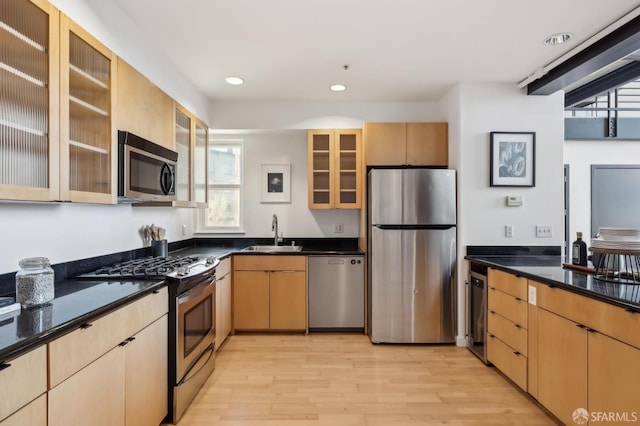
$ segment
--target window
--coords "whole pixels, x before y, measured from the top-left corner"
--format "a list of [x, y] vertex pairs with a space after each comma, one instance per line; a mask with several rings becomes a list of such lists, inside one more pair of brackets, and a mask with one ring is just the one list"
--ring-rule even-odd
[[242, 174], [242, 140], [226, 140], [214, 139], [209, 143], [208, 154], [207, 187], [208, 195], [208, 207], [205, 211], [201, 223], [202, 231], [221, 232], [238, 232], [241, 228], [241, 196]]

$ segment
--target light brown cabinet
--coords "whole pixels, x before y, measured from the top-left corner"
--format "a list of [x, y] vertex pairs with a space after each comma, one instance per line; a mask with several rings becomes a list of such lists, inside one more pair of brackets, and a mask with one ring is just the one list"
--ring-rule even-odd
[[236, 330], [306, 330], [306, 260], [304, 256], [281, 256], [275, 255], [245, 256], [234, 256], [233, 289], [234, 323], [232, 327]]
[[[47, 357], [46, 346], [43, 345], [18, 357], [0, 364], [0, 393], [2, 397], [0, 401], [0, 421], [14, 414], [12, 422], [16, 422], [15, 418], [20, 418], [34, 416], [39, 417], [37, 405], [32, 406], [20, 415], [16, 412], [46, 392], [47, 386]], [[46, 419], [46, 405], [44, 412]]]
[[637, 314], [616, 306], [537, 282], [537, 347], [538, 401], [566, 424], [573, 422], [572, 415], [575, 408], [584, 408], [588, 411], [605, 413], [612, 412], [629, 415], [637, 409], [637, 396], [640, 392], [640, 381], [632, 379], [640, 376], [640, 348], [636, 347], [638, 333]]
[[167, 318], [168, 302], [167, 288], [162, 289], [127, 305], [49, 343], [49, 373], [48, 418], [49, 425], [158, 425], [167, 414]]
[[0, 60], [0, 78], [3, 93], [0, 99], [0, 186], [0, 198], [14, 200], [30, 200], [49, 201], [59, 199], [59, 136], [60, 111], [59, 60], [59, 11], [45, 0], [15, 0], [1, 3], [0, 8], [1, 36], [3, 54]]
[[488, 269], [488, 303], [487, 358], [508, 377], [524, 390], [527, 390], [528, 323], [527, 288], [527, 280], [495, 269]]
[[231, 270], [231, 258], [227, 257], [221, 261], [216, 270], [217, 279], [216, 284], [216, 296], [215, 321], [216, 339], [215, 343], [216, 351], [220, 349], [224, 341], [231, 331], [232, 323], [232, 298], [231, 283], [232, 279]]
[[115, 105], [116, 58], [114, 54], [95, 38], [63, 14], [60, 17], [60, 156], [60, 199], [67, 201], [116, 204], [116, 130], [113, 125], [113, 113]]
[[357, 209], [362, 207], [362, 188], [363, 178], [361, 129], [345, 129], [337, 130], [325, 129], [323, 130], [308, 130], [308, 205], [310, 209]]
[[117, 106], [116, 129], [130, 132], [174, 151], [173, 118], [173, 99], [155, 85], [146, 77], [121, 58], [117, 58]]
[[448, 124], [443, 122], [429, 122], [397, 123], [371, 122], [364, 125], [365, 162], [367, 166], [384, 165], [417, 165], [448, 166]]
[[25, 406], [4, 420], [0, 421], [0, 426], [23, 426], [27, 425], [32, 426], [47, 426], [47, 398], [46, 394], [43, 394], [35, 400]]

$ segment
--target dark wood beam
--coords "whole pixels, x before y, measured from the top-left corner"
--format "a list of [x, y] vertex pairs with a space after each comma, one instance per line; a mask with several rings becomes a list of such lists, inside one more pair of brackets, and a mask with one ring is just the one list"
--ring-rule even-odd
[[640, 15], [622, 26], [552, 69], [545, 75], [527, 85], [527, 94], [532, 95], [548, 95], [563, 89], [589, 75], [619, 60], [640, 49]]
[[628, 64], [579, 87], [565, 94], [565, 108], [571, 107], [589, 98], [594, 97], [614, 88], [618, 87], [631, 81], [638, 79], [640, 76], [640, 62], [633, 62]]

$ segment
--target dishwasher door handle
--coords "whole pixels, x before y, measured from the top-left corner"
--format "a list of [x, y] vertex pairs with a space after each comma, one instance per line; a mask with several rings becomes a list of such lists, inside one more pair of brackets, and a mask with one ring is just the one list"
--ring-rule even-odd
[[329, 259], [328, 262], [330, 264], [345, 264], [345, 259]]

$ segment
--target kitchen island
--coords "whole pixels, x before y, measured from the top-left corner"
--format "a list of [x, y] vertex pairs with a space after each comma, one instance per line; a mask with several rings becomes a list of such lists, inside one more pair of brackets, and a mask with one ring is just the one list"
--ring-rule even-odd
[[640, 285], [609, 282], [597, 279], [592, 274], [563, 268], [561, 256], [535, 256], [467, 255], [467, 261], [488, 267], [486, 302], [488, 318], [485, 337], [488, 360], [516, 385], [529, 394], [565, 424], [573, 424], [576, 413], [585, 414], [593, 421], [603, 421], [601, 415], [615, 412], [616, 424], [637, 419], [640, 407], [637, 397], [640, 393]]

